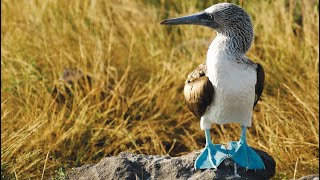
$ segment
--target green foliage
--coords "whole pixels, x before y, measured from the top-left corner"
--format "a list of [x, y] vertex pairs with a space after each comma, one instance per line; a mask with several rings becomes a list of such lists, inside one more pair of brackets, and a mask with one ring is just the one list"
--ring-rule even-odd
[[54, 172], [56, 173], [54, 179], [55, 180], [68, 180], [68, 176], [67, 176], [65, 168], [61, 167], [59, 169]]

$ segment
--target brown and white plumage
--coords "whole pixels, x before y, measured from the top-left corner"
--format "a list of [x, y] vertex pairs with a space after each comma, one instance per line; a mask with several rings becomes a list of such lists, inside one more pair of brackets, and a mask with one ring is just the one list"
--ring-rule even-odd
[[[207, 76], [207, 69], [206, 62], [203, 62], [195, 69], [189, 74], [185, 82], [184, 91], [184, 96], [187, 103], [189, 109], [196, 117], [200, 118], [204, 113], [213, 101], [214, 95], [214, 89], [212, 84]], [[264, 71], [261, 65], [257, 63], [256, 69], [257, 73], [257, 81], [255, 85], [255, 98], [253, 106], [254, 108], [259, 100], [263, 90], [264, 84], [264, 80], [265, 76]]]
[[202, 64], [193, 72], [189, 76], [189, 81], [185, 86], [185, 95], [189, 108], [195, 115], [201, 119], [200, 123], [201, 129], [209, 129], [212, 123], [220, 124], [233, 123], [239, 123], [243, 126], [250, 127], [252, 123], [252, 109], [258, 101], [263, 89], [264, 74], [261, 65], [252, 62], [245, 54], [249, 49], [253, 40], [253, 26], [249, 15], [241, 7], [228, 3], [219, 3], [204, 10], [204, 11], [188, 16], [165, 20], [160, 24], [168, 24], [173, 25], [186, 24], [203, 25], [214, 29], [218, 33], [210, 45], [207, 54], [206, 63]]

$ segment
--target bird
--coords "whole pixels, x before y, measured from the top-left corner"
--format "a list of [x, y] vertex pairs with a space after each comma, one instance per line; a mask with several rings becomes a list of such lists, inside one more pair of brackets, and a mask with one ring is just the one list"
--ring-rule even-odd
[[[259, 63], [255, 63], [246, 56], [254, 38], [253, 25], [250, 16], [244, 9], [237, 5], [230, 3], [217, 3], [200, 12], [185, 16], [163, 20], [160, 24], [165, 25], [197, 25], [209, 27], [216, 32], [216, 36], [209, 46], [207, 53], [206, 60], [188, 75], [184, 88], [184, 95], [189, 109], [194, 115], [200, 119], [200, 128], [205, 132], [206, 145], [194, 163], [195, 170], [202, 169], [215, 169], [227, 158], [231, 158], [235, 163], [248, 170], [257, 169], [265, 169], [265, 166], [260, 156], [247, 144], [246, 137], [246, 131], [252, 124], [252, 118], [253, 110], [260, 98], [263, 90], [265, 75], [263, 67]], [[227, 143], [227, 146], [219, 144], [213, 144], [210, 135], [210, 128], [213, 123], [221, 125], [229, 123], [239, 123], [241, 126], [241, 135], [239, 141], [231, 141]]]

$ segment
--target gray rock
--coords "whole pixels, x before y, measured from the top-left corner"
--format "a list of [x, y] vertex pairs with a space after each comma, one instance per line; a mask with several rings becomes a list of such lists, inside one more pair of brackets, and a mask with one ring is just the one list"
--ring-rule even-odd
[[304, 176], [298, 179], [299, 180], [319, 180], [319, 174], [316, 174], [312, 175]]
[[97, 164], [86, 165], [76, 168], [71, 169], [67, 174], [70, 179], [88, 180], [113, 179], [127, 179], [125, 180], [138, 179], [159, 179], [163, 180], [180, 179], [188, 179], [192, 180], [205, 179], [221, 179], [258, 180], [269, 179], [275, 175], [275, 167], [276, 165], [274, 160], [271, 156], [264, 152], [259, 150], [255, 150], [261, 157], [265, 164], [266, 168], [265, 170], [250, 170], [246, 171], [243, 167], [236, 166], [237, 175], [235, 175], [235, 163], [229, 158], [223, 161], [223, 163], [215, 170], [211, 169], [194, 171], [193, 165], [196, 158], [199, 155], [200, 151], [195, 151], [183, 156], [179, 157], [162, 156], [152, 155], [135, 154], [124, 152], [115, 157], [108, 157], [104, 158]]

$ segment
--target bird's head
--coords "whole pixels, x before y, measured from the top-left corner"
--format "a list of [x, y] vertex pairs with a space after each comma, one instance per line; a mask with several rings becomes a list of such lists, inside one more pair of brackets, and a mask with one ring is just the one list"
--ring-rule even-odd
[[160, 24], [165, 25], [199, 25], [206, 26], [212, 28], [220, 34], [229, 37], [233, 38], [237, 38], [246, 45], [242, 47], [244, 52], [247, 51], [250, 46], [253, 39], [253, 26], [250, 17], [246, 11], [240, 7], [234, 4], [228, 3], [220, 3], [212, 6], [208, 8], [201, 12], [194, 14], [181, 17], [163, 20]]

